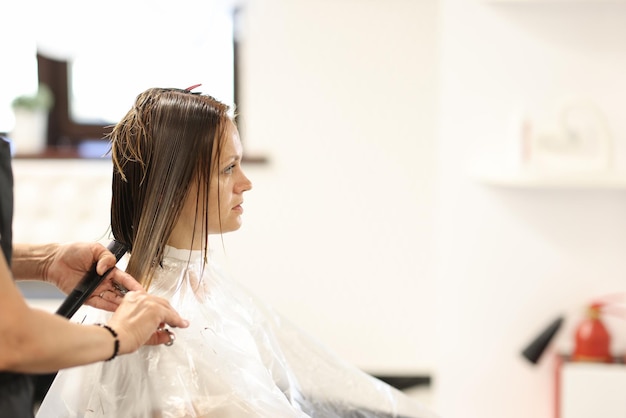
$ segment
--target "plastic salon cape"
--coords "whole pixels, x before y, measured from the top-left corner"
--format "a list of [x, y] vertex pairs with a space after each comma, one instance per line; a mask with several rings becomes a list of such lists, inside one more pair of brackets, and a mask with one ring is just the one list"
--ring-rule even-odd
[[[167, 247], [165, 258], [150, 287], [150, 293], [164, 297], [191, 323], [187, 329], [175, 329], [176, 341], [172, 346], [144, 346], [134, 353], [117, 357], [111, 361], [67, 369], [59, 372], [37, 413], [37, 418], [88, 417], [142, 418], [215, 417], [223, 418], [258, 417], [284, 418], [291, 417], [354, 418], [390, 417], [435, 418], [435, 414], [392, 387], [343, 362], [302, 331], [253, 297], [235, 282], [227, 278], [211, 261], [205, 265], [201, 252]], [[84, 305], [72, 318], [73, 322], [93, 323], [106, 321], [111, 314]]]

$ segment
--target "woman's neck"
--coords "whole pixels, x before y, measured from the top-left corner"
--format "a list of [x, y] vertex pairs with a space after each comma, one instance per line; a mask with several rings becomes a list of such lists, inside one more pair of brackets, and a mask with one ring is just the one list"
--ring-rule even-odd
[[207, 238], [197, 231], [194, 235], [194, 224], [191, 222], [186, 222], [184, 218], [182, 217], [176, 224], [167, 242], [167, 245], [180, 249], [200, 250], [206, 247], [207, 243]]

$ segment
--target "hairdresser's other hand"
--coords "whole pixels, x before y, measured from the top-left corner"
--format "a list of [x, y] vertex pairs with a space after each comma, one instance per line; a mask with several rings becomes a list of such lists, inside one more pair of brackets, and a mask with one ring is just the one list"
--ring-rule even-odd
[[175, 341], [171, 331], [164, 331], [164, 326], [186, 328], [189, 323], [185, 320], [174, 310], [166, 299], [150, 295], [144, 291], [131, 291], [126, 294], [122, 302], [111, 318], [107, 323], [118, 333], [120, 344], [120, 355], [135, 351], [144, 344], [153, 345], [162, 344]]
[[[97, 262], [96, 270], [98, 274], [102, 275], [109, 269], [115, 266], [117, 260], [111, 252], [99, 243], [81, 243], [60, 244], [50, 253], [44, 273], [44, 280], [52, 283], [67, 295], [71, 292], [95, 262]], [[131, 276], [118, 268], [114, 268], [94, 291], [85, 303], [94, 307], [114, 312], [122, 301], [123, 295], [116, 283], [128, 290], [143, 290], [142, 286]]]

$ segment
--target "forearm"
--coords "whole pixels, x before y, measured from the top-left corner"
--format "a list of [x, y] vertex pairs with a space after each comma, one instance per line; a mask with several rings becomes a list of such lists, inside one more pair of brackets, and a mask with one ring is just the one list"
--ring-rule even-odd
[[47, 269], [50, 264], [51, 259], [58, 248], [60, 244], [14, 244], [11, 270], [16, 280], [47, 280]]
[[[110, 358], [114, 351], [115, 339], [107, 330], [99, 327], [75, 324], [62, 317], [29, 307], [14, 283], [4, 257], [0, 251], [0, 370], [7, 371], [37, 373], [47, 373], [63, 368], [75, 366]], [[38, 249], [34, 246], [32, 250], [20, 249], [20, 258], [40, 258]], [[36, 277], [36, 268], [29, 272], [27, 268], [22, 274], [28, 273], [27, 277]]]
[[0, 341], [0, 370], [33, 373], [48, 373], [64, 368], [82, 365], [94, 362], [107, 360], [113, 355], [115, 338], [105, 329], [100, 327], [72, 323], [64, 318], [35, 309], [25, 307], [15, 320], [7, 324], [2, 324], [1, 330], [3, 337]]

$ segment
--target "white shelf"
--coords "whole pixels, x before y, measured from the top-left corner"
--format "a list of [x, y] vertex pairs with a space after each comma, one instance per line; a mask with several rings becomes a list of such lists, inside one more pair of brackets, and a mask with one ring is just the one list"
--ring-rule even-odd
[[623, 388], [626, 383], [626, 367], [622, 364], [582, 363], [566, 362], [560, 368], [560, 386], [557, 393], [557, 400], [562, 418], [586, 418], [591, 417], [616, 418], [626, 416], [626, 406], [623, 401]]
[[547, 189], [622, 189], [626, 190], [626, 172], [615, 172], [611, 171], [601, 172], [590, 172], [586, 173], [582, 172], [570, 173], [546, 172], [541, 172], [526, 170], [482, 170], [473, 175], [477, 180], [488, 185], [512, 188]]
[[624, 3], [626, 0], [480, 0], [484, 3], [519, 4], [542, 4], [540, 3], [549, 4], [569, 4], [573, 3], [590, 4], [599, 4]]

